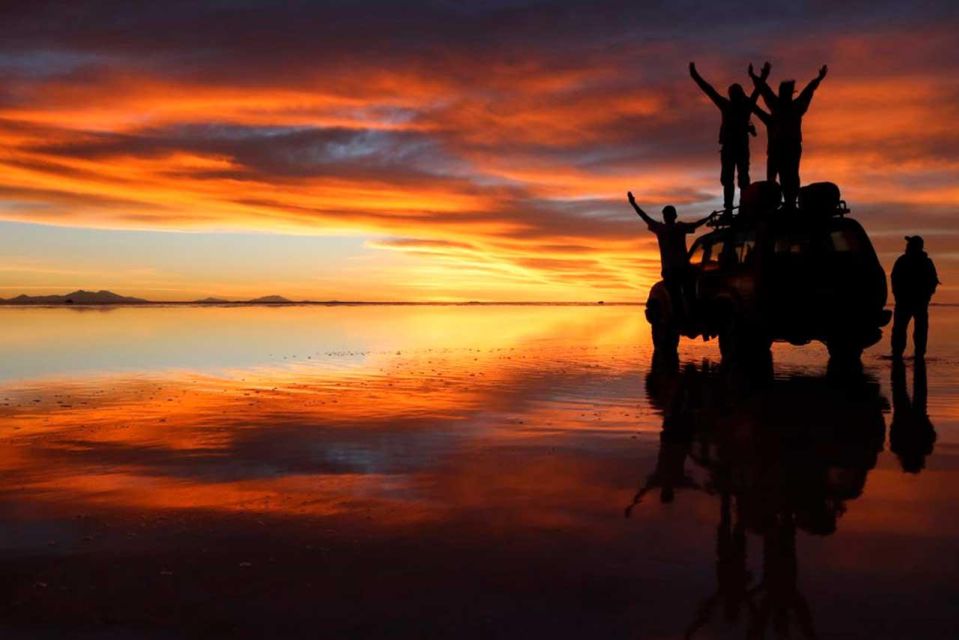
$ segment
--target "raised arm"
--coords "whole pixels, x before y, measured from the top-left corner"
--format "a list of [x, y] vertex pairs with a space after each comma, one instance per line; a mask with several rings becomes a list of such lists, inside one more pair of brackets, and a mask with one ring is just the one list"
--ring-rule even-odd
[[640, 208], [636, 202], [632, 192], [628, 192], [628, 200], [630, 204], [635, 210], [638, 215], [643, 219], [650, 228], [654, 227], [658, 223], [647, 214]]
[[[754, 89], [749, 98], [751, 109], [755, 110], [761, 90], [759, 86], [754, 83]], [[771, 70], [771, 65], [767, 60], [761, 69], [759, 77], [763, 82], [765, 84]], [[753, 64], [750, 64], [748, 70], [750, 77], [754, 76]]]
[[711, 212], [710, 214], [703, 218], [692, 223], [690, 223], [693, 229], [696, 229], [708, 222], [713, 216]]
[[[753, 82], [755, 89], [760, 92], [768, 108], [771, 110], [775, 109], [778, 100], [775, 94], [766, 82], [766, 77], [762, 75], [756, 75], [750, 64], [749, 75]], [[765, 71], [767, 65], [764, 65], [763, 70]]]
[[816, 78], [809, 82], [799, 95], [796, 101], [804, 112], [808, 108], [815, 91], [828, 72], [828, 67], [823, 64]]
[[689, 71], [692, 78], [706, 95], [721, 109], [724, 107], [726, 100], [707, 82], [699, 75], [694, 62], [689, 62]]
[[753, 112], [767, 127], [770, 123], [771, 119], [771, 115], [756, 104], [751, 106]]

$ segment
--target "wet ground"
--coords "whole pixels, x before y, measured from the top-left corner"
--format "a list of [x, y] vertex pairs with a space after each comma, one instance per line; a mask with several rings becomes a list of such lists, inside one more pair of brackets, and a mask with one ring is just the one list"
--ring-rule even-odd
[[865, 354], [863, 370], [830, 367], [823, 347], [776, 347], [773, 373], [720, 370], [715, 343], [683, 343], [678, 365], [652, 368], [647, 326], [638, 307], [438, 307], [0, 309], [0, 632], [4, 638], [365, 637], [774, 638], [955, 638], [959, 632], [956, 583], [959, 576], [959, 340], [959, 308], [933, 308], [930, 358], [895, 368], [878, 347]]

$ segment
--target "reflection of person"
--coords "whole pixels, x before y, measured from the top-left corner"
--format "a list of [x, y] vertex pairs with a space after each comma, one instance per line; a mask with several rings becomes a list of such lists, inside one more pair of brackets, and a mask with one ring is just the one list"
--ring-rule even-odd
[[[883, 400], [878, 383], [860, 369], [830, 369], [824, 377], [795, 376], [776, 380], [768, 370], [743, 378], [690, 365], [677, 377], [664, 377], [653, 370], [647, 380], [649, 402], [663, 413], [663, 448], [682, 442], [673, 475], [659, 473], [668, 467], [660, 462], [634, 500], [634, 506], [652, 486], [662, 486], [661, 477], [682, 478], [694, 486], [681, 462], [691, 460], [709, 474], [702, 482], [702, 491], [720, 496], [720, 519], [716, 534], [716, 590], [700, 603], [684, 637], [694, 637], [710, 624], [720, 610], [729, 624], [744, 623], [749, 638], [762, 638], [773, 632], [779, 637], [816, 637], [810, 605], [800, 589], [797, 532], [826, 536], [834, 534], [847, 502], [861, 496], [869, 471], [874, 468], [886, 437]], [[748, 570], [747, 532], [759, 536], [762, 542], [762, 572], [757, 585]], [[916, 397], [922, 400], [921, 377], [917, 377]]]
[[800, 186], [799, 168], [802, 151], [802, 119], [809, 107], [814, 93], [828, 72], [828, 67], [824, 65], [820, 70], [818, 76], [808, 83], [798, 97], [793, 97], [795, 90], [795, 80], [788, 80], [780, 83], [778, 97], [770, 88], [762, 75], [756, 75], [750, 65], [749, 74], [757, 88], [761, 93], [768, 109], [768, 113], [756, 105], [754, 111], [767, 127], [767, 180], [775, 182], [777, 175], [784, 194], [784, 202], [787, 207], [794, 207]]
[[910, 400], [906, 386], [905, 366], [901, 360], [893, 362], [892, 371], [893, 412], [889, 436], [891, 449], [897, 456], [903, 471], [910, 473], [919, 473], [925, 466], [926, 457], [932, 453], [937, 436], [935, 429], [926, 413], [926, 362], [920, 358], [915, 361], [913, 373], [913, 396]]
[[695, 393], [690, 384], [694, 372], [689, 365], [681, 376], [673, 367], [652, 370], [647, 377], [647, 391], [653, 404], [663, 412], [663, 423], [656, 466], [635, 495], [632, 502], [625, 510], [625, 517], [629, 517], [634, 507], [641, 502], [644, 496], [654, 489], [660, 489], [660, 501], [665, 504], [673, 502], [678, 489], [701, 489], [700, 485], [686, 473], [685, 464], [690, 451], [695, 425], [695, 401], [690, 398]]
[[914, 320], [913, 340], [915, 357], [921, 357], [925, 355], [928, 332], [928, 305], [939, 283], [935, 266], [924, 250], [924, 240], [919, 236], [906, 236], [907, 243], [905, 253], [896, 260], [891, 276], [893, 294], [895, 298], [895, 307], [891, 341], [892, 354], [894, 358], [901, 358], [906, 346], [906, 332], [910, 320]]
[[671, 205], [663, 208], [663, 222], [656, 221], [638, 206], [632, 193], [628, 192], [628, 201], [649, 228], [657, 237], [661, 260], [661, 272], [663, 280], [671, 296], [681, 303], [676, 307], [681, 309], [682, 293], [688, 270], [688, 251], [685, 237], [709, 220], [710, 215], [692, 223], [678, 222], [676, 209]]
[[[700, 88], [713, 102], [721, 112], [722, 117], [719, 135], [721, 166], [721, 183], [724, 189], [724, 208], [728, 210], [732, 209], [736, 183], [734, 179], [738, 171], [738, 185], [741, 191], [750, 185], [749, 168], [749, 135], [756, 135], [755, 129], [750, 120], [759, 95], [757, 86], [749, 97], [739, 83], [728, 86], [727, 97], [722, 96], [707, 82], [699, 75], [694, 62], [690, 62], [689, 67], [690, 75]], [[770, 67], [768, 61], [762, 68], [761, 76], [764, 80], [769, 75]]]

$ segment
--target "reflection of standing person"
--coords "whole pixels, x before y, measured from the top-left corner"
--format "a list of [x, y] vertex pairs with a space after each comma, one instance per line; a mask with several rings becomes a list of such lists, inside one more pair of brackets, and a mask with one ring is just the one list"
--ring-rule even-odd
[[660, 489], [660, 501], [665, 504], [673, 502], [677, 489], [701, 489], [700, 485], [686, 472], [685, 465], [690, 452], [695, 426], [695, 390], [690, 388], [695, 372], [690, 364], [682, 376], [672, 367], [652, 370], [647, 377], [647, 390], [652, 404], [663, 411], [663, 422], [655, 470], [648, 476], [625, 511], [626, 518], [652, 489]]
[[910, 400], [906, 386], [905, 366], [901, 360], [894, 361], [892, 368], [892, 380], [893, 412], [889, 436], [891, 450], [897, 455], [902, 469], [908, 473], [918, 473], [925, 468], [926, 457], [932, 453], [937, 436], [926, 410], [927, 386], [925, 359], [917, 358], [914, 363], [913, 378], [913, 396]]
[[[720, 111], [722, 116], [719, 136], [721, 163], [721, 173], [720, 180], [724, 190], [724, 209], [728, 210], [732, 209], [736, 183], [734, 179], [738, 171], [738, 185], [741, 191], [750, 185], [749, 166], [749, 135], [756, 135], [755, 128], [750, 120], [759, 95], [759, 88], [755, 87], [751, 95], [747, 96], [742, 86], [736, 83], [729, 86], [727, 92], [728, 98], [721, 95], [699, 75], [694, 62], [690, 62], [689, 67], [690, 75], [700, 88], [714, 103]], [[771, 67], [767, 61], [760, 72], [764, 81], [768, 76]]]
[[629, 203], [646, 223], [648, 227], [657, 237], [661, 260], [661, 274], [665, 285], [676, 304], [676, 309], [682, 309], [683, 289], [688, 270], [688, 253], [685, 236], [692, 233], [709, 219], [710, 215], [693, 223], [677, 222], [677, 211], [671, 204], [663, 208], [663, 222], [656, 221], [638, 206], [632, 193], [628, 192]]
[[808, 83], [799, 96], [794, 99], [795, 80], [788, 80], [780, 83], [778, 96], [771, 90], [763, 76], [755, 74], [750, 64], [749, 73], [757, 89], [761, 92], [769, 113], [756, 106], [754, 110], [757, 115], [767, 126], [767, 180], [775, 181], [777, 175], [784, 194], [784, 202], [787, 207], [795, 207], [800, 185], [799, 167], [802, 150], [802, 119], [809, 107], [814, 93], [828, 72], [828, 67], [824, 65], [820, 70], [818, 76]]
[[936, 269], [932, 261], [924, 250], [924, 240], [919, 236], [906, 236], [907, 243], [905, 253], [896, 260], [891, 276], [893, 294], [895, 298], [895, 307], [891, 341], [892, 354], [894, 358], [901, 358], [906, 346], [906, 333], [910, 320], [914, 321], [913, 339], [915, 356], [919, 358], [925, 355], [928, 332], [928, 305], [939, 283]]

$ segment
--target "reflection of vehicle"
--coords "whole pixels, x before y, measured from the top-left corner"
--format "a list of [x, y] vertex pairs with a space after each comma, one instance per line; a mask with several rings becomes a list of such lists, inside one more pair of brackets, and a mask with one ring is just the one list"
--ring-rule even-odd
[[[689, 365], [681, 373], [675, 368], [653, 369], [646, 382], [651, 403], [663, 412], [663, 435], [661, 449], [682, 447], [682, 454], [671, 454], [676, 477], [685, 476], [685, 462], [691, 459], [707, 476], [703, 482], [686, 484], [720, 497], [720, 512], [716, 543], [717, 591], [702, 602], [685, 637], [691, 637], [720, 610], [729, 624], [735, 624], [744, 616], [750, 637], [761, 637], [772, 626], [782, 633], [794, 626], [806, 637], [813, 637], [813, 618], [798, 584], [797, 531], [826, 536], [834, 533], [848, 501], [858, 498], [884, 444], [886, 400], [881, 396], [878, 383], [857, 370], [833, 366], [825, 377], [796, 376], [783, 380], [773, 380], [768, 369], [759, 379], [738, 380], [727, 371]], [[762, 575], [755, 580], [747, 568], [747, 543], [750, 532], [762, 540]], [[632, 505], [643, 497], [644, 486]], [[669, 484], [658, 478], [660, 488]]]
[[653, 285], [647, 301], [646, 314], [651, 326], [656, 350], [674, 352], [680, 335], [709, 339], [718, 336], [723, 357], [745, 352], [767, 352], [772, 341], [785, 341], [799, 345], [818, 339], [827, 345], [831, 355], [856, 356], [881, 338], [881, 327], [888, 323], [891, 313], [884, 309], [886, 298], [886, 277], [865, 231], [856, 221], [844, 216], [848, 212], [834, 184], [822, 183], [803, 187], [798, 211], [780, 209], [777, 185], [760, 181], [746, 190], [738, 216], [722, 216], [711, 223], [715, 229], [696, 240], [690, 251], [690, 273], [682, 288], [684, 301], [673, 301], [664, 282]]

